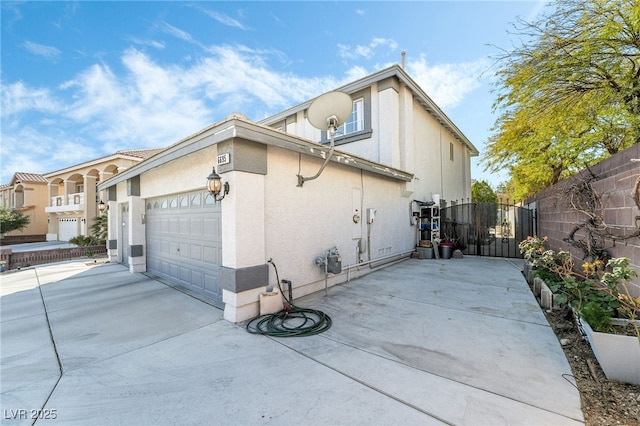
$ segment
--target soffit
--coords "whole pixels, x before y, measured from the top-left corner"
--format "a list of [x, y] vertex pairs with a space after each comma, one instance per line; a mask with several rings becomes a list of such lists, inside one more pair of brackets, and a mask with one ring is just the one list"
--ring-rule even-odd
[[[140, 163], [114, 176], [98, 185], [98, 190], [103, 190], [174, 160], [227, 140], [238, 138], [244, 139], [297, 152], [317, 158], [326, 158], [329, 147], [262, 125], [257, 124], [237, 115], [233, 115], [229, 118], [198, 133], [184, 139], [151, 158]], [[413, 180], [413, 174], [378, 163], [335, 149], [330, 162], [342, 164], [396, 180], [407, 182]]]

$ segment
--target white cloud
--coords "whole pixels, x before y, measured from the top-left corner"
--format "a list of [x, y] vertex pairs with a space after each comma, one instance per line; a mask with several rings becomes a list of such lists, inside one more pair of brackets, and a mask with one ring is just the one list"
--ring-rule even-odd
[[121, 54], [122, 67], [110, 66], [105, 63], [94, 64], [56, 88], [31, 88], [20, 82], [2, 85], [2, 129], [3, 159], [2, 176], [16, 171], [47, 172], [126, 148], [146, 148], [167, 146], [237, 111], [256, 121], [368, 74], [362, 66], [351, 67], [342, 77], [322, 76], [307, 78], [288, 72], [280, 72], [270, 63], [286, 61], [286, 55], [276, 50], [256, 50], [241, 45], [209, 47], [206, 56], [192, 61], [167, 65], [156, 62], [148, 55], [132, 47]]
[[191, 43], [195, 43], [192, 37], [189, 33], [171, 25], [166, 22], [163, 22], [161, 28], [164, 32], [182, 40]]
[[108, 67], [95, 65], [80, 75], [66, 87], [74, 90], [75, 100], [66, 111], [66, 115], [81, 125], [85, 137], [104, 144], [105, 151], [113, 151], [127, 147], [151, 147], [166, 146], [209, 123], [211, 119], [211, 109], [206, 106], [195, 88], [190, 85], [184, 76], [189, 71], [176, 66], [163, 68], [153, 62], [144, 54], [134, 49], [128, 49], [121, 59], [128, 73], [122, 76], [116, 76]]
[[41, 174], [57, 170], [101, 155], [100, 150], [91, 146], [81, 139], [73, 140], [73, 136], [66, 133], [60, 133], [53, 128], [41, 128], [36, 122], [35, 124], [22, 127], [15, 133], [8, 132], [3, 127], [2, 132], [3, 145], [2, 166], [2, 183], [7, 183], [15, 172], [41, 173]]
[[406, 70], [412, 77], [435, 102], [440, 108], [453, 108], [460, 104], [466, 95], [482, 85], [481, 80], [483, 71], [487, 69], [488, 64], [485, 58], [472, 62], [431, 65], [427, 63], [425, 56], [421, 55], [417, 61], [409, 61], [406, 65]]
[[397, 49], [397, 44], [393, 39], [378, 38], [374, 38], [368, 45], [357, 45], [353, 47], [350, 45], [338, 44], [338, 55], [345, 59], [356, 60], [361, 58], [370, 59], [374, 56], [378, 47], [386, 47], [388, 50], [393, 51]]
[[154, 40], [144, 40], [136, 38], [132, 38], [131, 41], [137, 45], [148, 46], [155, 48], [159, 50], [163, 50], [166, 46], [161, 42]]
[[249, 28], [237, 20], [227, 15], [214, 11], [209, 10], [202, 8], [201, 10], [206, 14], [218, 22], [222, 24], [227, 26], [244, 30], [248, 30]]
[[1, 113], [3, 117], [20, 113], [24, 111], [30, 111], [53, 112], [60, 108], [58, 102], [54, 100], [48, 89], [36, 89], [26, 86], [23, 82], [19, 81], [8, 85], [2, 84], [1, 89], [1, 101], [2, 109]]
[[346, 74], [343, 84], [346, 84], [350, 82], [355, 81], [366, 76], [370, 74], [364, 67], [360, 66], [354, 66], [349, 69]]
[[26, 50], [35, 55], [41, 56], [48, 59], [56, 59], [60, 56], [61, 52], [59, 49], [53, 46], [49, 46], [29, 41], [25, 41], [23, 44]]

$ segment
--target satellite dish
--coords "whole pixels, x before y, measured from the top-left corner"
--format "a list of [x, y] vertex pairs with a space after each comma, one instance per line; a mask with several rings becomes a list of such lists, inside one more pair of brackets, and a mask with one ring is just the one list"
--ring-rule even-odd
[[351, 97], [343, 92], [333, 91], [324, 94], [315, 99], [308, 108], [307, 114], [309, 121], [315, 128], [328, 131], [330, 136], [330, 149], [321, 167], [315, 175], [310, 177], [304, 177], [298, 173], [298, 187], [302, 187], [305, 181], [313, 180], [320, 176], [325, 167], [331, 159], [334, 149], [334, 136], [336, 129], [348, 119], [352, 112], [353, 104]]
[[343, 92], [333, 91], [324, 94], [315, 99], [308, 108], [308, 118], [312, 126], [321, 130], [329, 130], [332, 128], [335, 130], [347, 120], [351, 114], [353, 106], [353, 102], [350, 96]]

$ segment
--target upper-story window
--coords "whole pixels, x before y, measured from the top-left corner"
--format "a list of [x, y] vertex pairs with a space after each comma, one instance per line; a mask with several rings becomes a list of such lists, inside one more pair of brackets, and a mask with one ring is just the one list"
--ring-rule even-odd
[[[352, 112], [347, 121], [336, 130], [335, 139], [335, 144], [339, 145], [354, 142], [361, 140], [370, 138], [372, 134], [371, 103], [371, 88], [367, 88], [351, 94], [353, 101]], [[322, 130], [321, 143], [329, 143], [327, 132]]]
[[353, 101], [353, 107], [352, 112], [350, 116], [344, 124], [337, 129], [336, 134], [338, 136], [342, 135], [342, 136], [364, 130], [364, 101], [363, 97]]

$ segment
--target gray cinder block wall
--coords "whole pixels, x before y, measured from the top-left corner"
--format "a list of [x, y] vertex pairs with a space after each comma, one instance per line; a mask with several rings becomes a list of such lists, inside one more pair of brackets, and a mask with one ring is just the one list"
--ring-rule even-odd
[[[609, 158], [580, 173], [557, 184], [536, 195], [530, 202], [536, 201], [538, 236], [549, 238], [548, 246], [552, 249], [569, 251], [572, 255], [577, 269], [581, 270], [584, 255], [582, 251], [573, 247], [565, 241], [576, 225], [586, 221], [588, 216], [577, 211], [571, 205], [568, 188], [594, 176], [591, 182], [593, 189], [599, 196], [603, 207], [598, 213], [603, 218], [609, 232], [619, 237], [629, 236], [638, 231], [640, 224], [640, 210], [634, 198], [634, 192], [640, 189], [640, 143]], [[627, 238], [607, 238], [604, 245], [611, 257], [627, 257], [640, 275], [640, 237]], [[636, 297], [640, 297], [640, 278], [635, 278], [633, 292]], [[575, 235], [574, 240], [585, 239], [586, 233], [579, 230]]]

